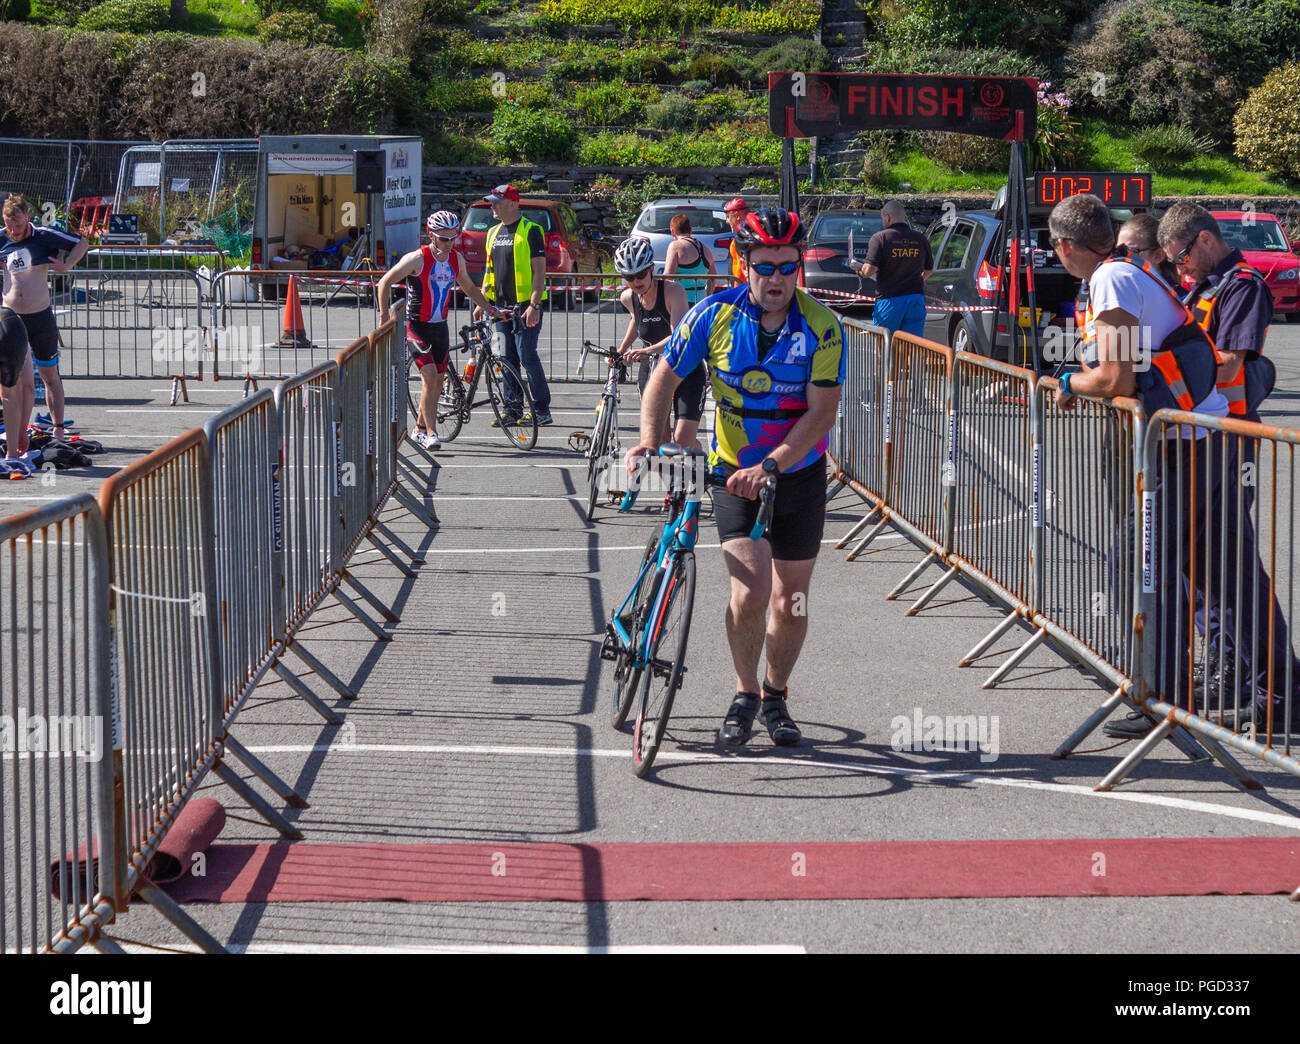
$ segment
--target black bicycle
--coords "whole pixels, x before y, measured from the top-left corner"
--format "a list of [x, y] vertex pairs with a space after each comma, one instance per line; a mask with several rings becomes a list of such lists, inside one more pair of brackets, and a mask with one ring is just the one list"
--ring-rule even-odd
[[588, 353], [594, 353], [611, 362], [607, 380], [597, 407], [597, 418], [591, 434], [574, 433], [569, 443], [576, 446], [585, 440], [586, 444], [584, 452], [588, 463], [587, 475], [589, 491], [586, 519], [592, 521], [602, 486], [611, 498], [623, 496], [624, 490], [614, 487], [626, 484], [619, 479], [623, 472], [617, 413], [620, 396], [618, 386], [628, 378], [628, 365], [616, 348], [604, 349], [589, 341], [584, 341], [577, 372], [581, 378]]
[[[536, 413], [529, 390], [514, 366], [496, 352], [493, 346], [492, 325], [489, 320], [480, 320], [460, 328], [461, 351], [471, 353], [463, 374], [450, 364], [443, 376], [442, 391], [437, 404], [438, 436], [445, 443], [457, 437], [474, 408], [489, 402], [496, 417], [496, 423], [511, 444], [521, 449], [531, 449], [536, 445], [538, 426]], [[418, 423], [418, 402], [422, 382], [414, 363], [414, 354], [408, 353], [408, 404]], [[486, 399], [475, 400], [480, 380], [485, 382]], [[506, 404], [512, 400], [516, 405], [511, 407]]]

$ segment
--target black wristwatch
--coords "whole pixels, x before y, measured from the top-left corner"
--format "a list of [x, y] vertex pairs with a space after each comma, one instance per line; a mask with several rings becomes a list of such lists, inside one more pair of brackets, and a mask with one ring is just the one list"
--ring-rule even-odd
[[772, 456], [768, 456], [760, 463], [763, 469], [768, 475], [776, 476], [780, 474], [779, 466]]

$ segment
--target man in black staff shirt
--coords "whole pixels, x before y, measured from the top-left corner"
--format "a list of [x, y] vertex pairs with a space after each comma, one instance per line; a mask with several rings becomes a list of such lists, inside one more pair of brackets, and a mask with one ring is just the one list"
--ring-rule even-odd
[[905, 210], [898, 201], [889, 201], [881, 209], [883, 228], [871, 237], [865, 262], [850, 260], [850, 267], [862, 277], [876, 279], [877, 298], [871, 322], [892, 332], [899, 330], [918, 336], [923, 335], [926, 313], [923, 281], [933, 269], [933, 258], [927, 237], [910, 227]]
[[[545, 235], [541, 226], [520, 216], [519, 191], [513, 185], [500, 185], [485, 197], [499, 222], [488, 231], [485, 243], [486, 265], [482, 288], [485, 297], [500, 308], [523, 304], [523, 328], [517, 338], [515, 321], [497, 323], [503, 338], [505, 358], [518, 369], [525, 371], [540, 426], [554, 423], [549, 410], [551, 395], [537, 349], [540, 332], [541, 309], [546, 297]], [[510, 401], [513, 388], [506, 383], [506, 408], [516, 423], [524, 404]]]

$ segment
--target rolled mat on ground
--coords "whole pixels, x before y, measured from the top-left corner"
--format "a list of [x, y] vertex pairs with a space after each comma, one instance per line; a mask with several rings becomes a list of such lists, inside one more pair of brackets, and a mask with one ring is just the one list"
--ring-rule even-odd
[[[224, 827], [226, 815], [221, 803], [211, 798], [193, 798], [185, 804], [146, 869], [144, 876], [156, 884], [165, 885], [179, 880], [193, 869], [195, 855], [205, 853]], [[88, 887], [88, 874], [98, 872], [99, 847], [97, 842], [80, 845], [77, 853], [67, 853], [63, 860], [52, 864], [50, 868], [52, 890], [57, 897], [71, 899], [73, 894], [72, 882], [74, 873], [79, 876], [81, 897], [85, 897]], [[69, 885], [65, 896], [64, 881]]]
[[576, 901], [933, 898], [1139, 896], [1290, 893], [1300, 869], [1300, 838], [1247, 837], [1229, 838], [880, 842], [843, 843], [375, 844], [284, 843], [215, 845], [207, 853], [205, 876], [183, 875], [168, 891], [179, 902]]

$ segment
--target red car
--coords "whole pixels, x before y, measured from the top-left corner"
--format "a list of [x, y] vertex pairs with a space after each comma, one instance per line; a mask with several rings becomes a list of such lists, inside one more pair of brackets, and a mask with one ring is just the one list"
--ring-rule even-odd
[[[540, 225], [546, 237], [546, 269], [547, 273], [599, 272], [601, 256], [596, 244], [599, 233], [594, 237], [580, 222], [574, 210], [565, 203], [552, 200], [522, 198], [520, 202], [521, 216]], [[468, 207], [462, 221], [462, 231], [455, 244], [467, 263], [469, 273], [475, 284], [481, 284], [486, 264], [485, 245], [486, 234], [496, 223], [489, 203], [481, 200]]]
[[1269, 213], [1234, 211], [1213, 212], [1227, 246], [1240, 250], [1246, 262], [1263, 274], [1273, 296], [1275, 320], [1300, 321], [1300, 259], [1277, 218]]

